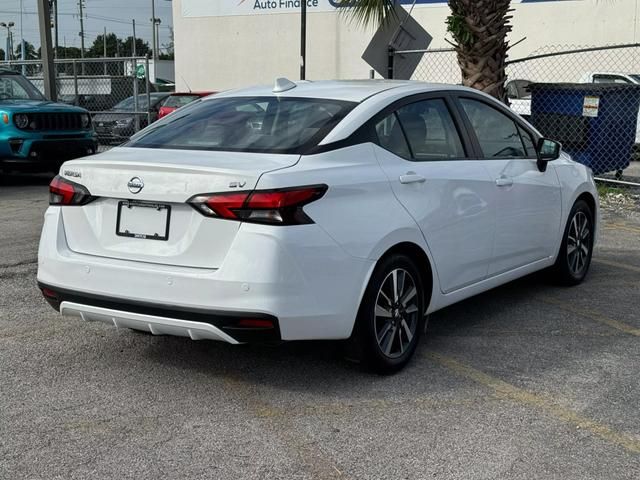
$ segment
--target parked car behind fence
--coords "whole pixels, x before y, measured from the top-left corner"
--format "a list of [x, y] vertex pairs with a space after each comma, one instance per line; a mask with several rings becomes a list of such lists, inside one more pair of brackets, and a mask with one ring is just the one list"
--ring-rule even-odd
[[136, 104], [136, 97], [130, 97], [119, 103], [110, 110], [106, 112], [95, 114], [93, 120], [98, 139], [101, 144], [117, 144], [125, 142], [137, 131], [143, 128], [157, 120], [161, 103], [169, 96], [169, 93], [163, 92], [154, 92], [149, 95], [150, 103], [146, 95], [138, 95]]
[[173, 93], [165, 99], [159, 110], [158, 118], [162, 118], [176, 110], [206, 96], [216, 93], [217, 92], [183, 92], [179, 93]]

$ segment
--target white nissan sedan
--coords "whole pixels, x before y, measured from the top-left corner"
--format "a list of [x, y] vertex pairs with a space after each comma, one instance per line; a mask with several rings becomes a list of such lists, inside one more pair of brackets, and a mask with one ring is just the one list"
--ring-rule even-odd
[[579, 284], [588, 272], [596, 234], [598, 199], [591, 171], [563, 154], [558, 143], [542, 138], [529, 124], [491, 97], [464, 87], [397, 81], [292, 82], [279, 78], [274, 86], [226, 92], [193, 103], [140, 132], [125, 145], [93, 157], [66, 162], [52, 182], [39, 251], [38, 282], [44, 296], [61, 314], [161, 335], [174, 335], [232, 343], [351, 339], [365, 363], [378, 372], [389, 373], [404, 367], [415, 351], [428, 313], [533, 272], [549, 268], [563, 284]]

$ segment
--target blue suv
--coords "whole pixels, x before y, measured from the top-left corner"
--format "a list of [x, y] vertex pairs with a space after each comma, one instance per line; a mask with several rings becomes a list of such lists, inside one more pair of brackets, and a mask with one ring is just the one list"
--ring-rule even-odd
[[97, 143], [89, 112], [78, 107], [47, 101], [33, 84], [17, 72], [0, 69], [0, 171], [21, 170], [57, 171], [64, 161], [96, 153]]

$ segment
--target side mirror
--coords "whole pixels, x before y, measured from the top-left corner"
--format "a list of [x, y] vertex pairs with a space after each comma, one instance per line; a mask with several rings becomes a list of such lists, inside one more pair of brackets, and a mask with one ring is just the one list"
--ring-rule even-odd
[[542, 173], [546, 171], [548, 162], [555, 160], [559, 158], [562, 147], [560, 143], [546, 138], [541, 138], [538, 142], [536, 150], [538, 155], [537, 166]]
[[559, 142], [545, 138], [541, 138], [538, 142], [536, 150], [537, 150], [538, 159], [537, 163], [538, 167], [541, 172], [546, 172], [548, 162], [555, 160], [559, 158], [562, 146]]
[[559, 158], [562, 146], [559, 142], [544, 138], [542, 138], [538, 141], [537, 150], [539, 160], [546, 162], [555, 160]]

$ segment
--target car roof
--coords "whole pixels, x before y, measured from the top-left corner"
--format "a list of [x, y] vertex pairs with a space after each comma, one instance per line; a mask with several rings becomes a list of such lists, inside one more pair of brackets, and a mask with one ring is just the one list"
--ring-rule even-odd
[[419, 85], [424, 90], [440, 90], [444, 88], [455, 88], [455, 86], [442, 84], [428, 83], [406, 80], [334, 80], [330, 81], [306, 81], [290, 82], [296, 86], [280, 93], [274, 93], [274, 85], [265, 85], [226, 91], [211, 98], [232, 97], [257, 97], [270, 96], [327, 99], [348, 101], [360, 103], [370, 97], [389, 90], [405, 89], [412, 90]]

